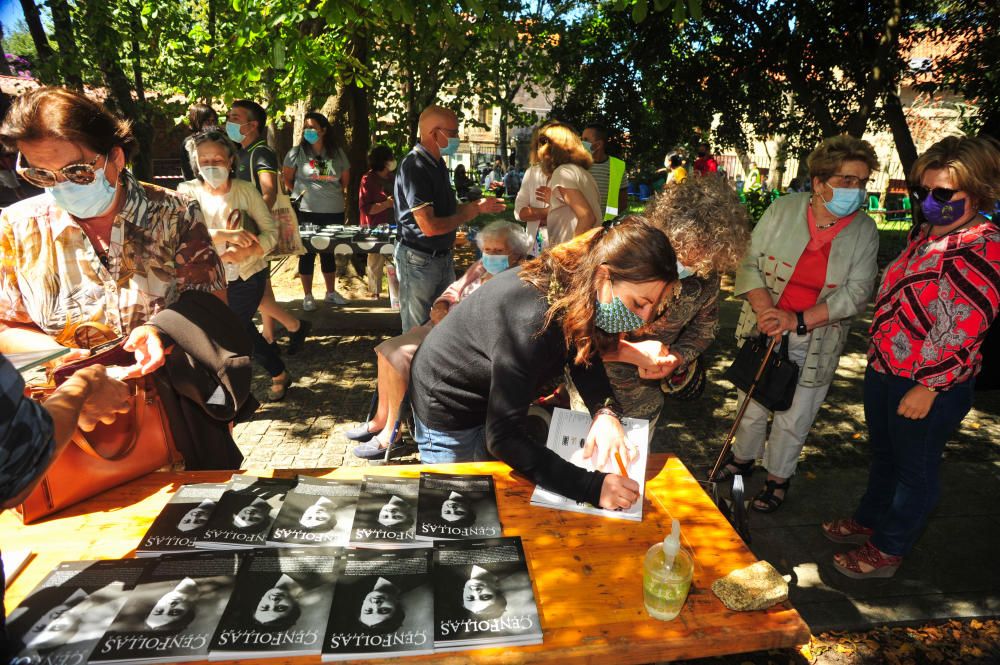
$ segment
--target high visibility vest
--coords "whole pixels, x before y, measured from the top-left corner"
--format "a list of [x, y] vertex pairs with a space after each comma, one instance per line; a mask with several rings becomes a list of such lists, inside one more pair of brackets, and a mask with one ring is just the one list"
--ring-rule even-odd
[[625, 171], [625, 161], [614, 157], [609, 157], [609, 178], [608, 191], [604, 219], [609, 220], [618, 216], [619, 212], [619, 195]]

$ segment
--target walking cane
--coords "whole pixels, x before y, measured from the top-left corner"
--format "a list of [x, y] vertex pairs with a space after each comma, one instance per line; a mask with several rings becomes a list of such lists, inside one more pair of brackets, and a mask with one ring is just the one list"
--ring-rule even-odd
[[746, 392], [744, 399], [738, 410], [732, 426], [725, 440], [724, 445], [708, 477], [708, 481], [712, 487], [713, 498], [716, 504], [746, 543], [750, 544], [750, 536], [748, 519], [743, 502], [743, 489], [742, 476], [734, 475], [731, 496], [732, 508], [726, 506], [725, 501], [718, 493], [718, 483], [714, 480], [731, 448], [736, 433], [774, 349], [780, 338], [776, 335], [771, 340], [762, 362]]

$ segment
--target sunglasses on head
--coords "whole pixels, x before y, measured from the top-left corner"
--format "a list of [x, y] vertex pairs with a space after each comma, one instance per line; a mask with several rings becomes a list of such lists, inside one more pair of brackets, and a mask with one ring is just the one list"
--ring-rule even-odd
[[934, 188], [929, 188], [919, 185], [911, 186], [909, 190], [912, 198], [919, 202], [923, 202], [929, 196], [931, 196], [940, 203], [948, 203], [959, 190], [940, 187]]
[[18, 152], [15, 168], [16, 173], [33, 185], [42, 188], [52, 188], [59, 182], [59, 173], [68, 181], [76, 184], [83, 185], [91, 184], [96, 178], [96, 165], [103, 155], [97, 155], [92, 161], [85, 163], [76, 163], [54, 170], [33, 167], [29, 165], [22, 166], [23, 156]]

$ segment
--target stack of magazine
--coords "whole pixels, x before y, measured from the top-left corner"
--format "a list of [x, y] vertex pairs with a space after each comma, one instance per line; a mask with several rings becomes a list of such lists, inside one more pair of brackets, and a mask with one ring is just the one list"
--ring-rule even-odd
[[53, 665], [57, 663], [149, 663], [272, 657], [320, 656], [326, 661], [403, 656], [446, 650], [542, 643], [542, 631], [521, 538], [503, 537], [492, 476], [465, 476], [424, 473], [418, 478], [365, 477], [364, 481], [300, 477], [295, 481], [236, 475], [227, 483], [187, 485], [177, 491], [152, 524], [131, 559], [61, 563], [7, 618], [13, 665]]
[[502, 534], [493, 479], [491, 475], [459, 475], [423, 473], [417, 478], [366, 476], [364, 480], [328, 479], [300, 476], [295, 480], [260, 478], [236, 474], [227, 484], [188, 484], [177, 491], [152, 524], [135, 551], [138, 557], [202, 550], [234, 550], [267, 547], [309, 547], [354, 546], [391, 549], [418, 547], [434, 540], [497, 537]]
[[114, 561], [69, 562], [61, 564], [9, 615], [8, 628], [13, 665], [46, 665], [58, 663], [151, 663], [253, 658], [319, 656], [325, 661], [405, 656], [460, 649], [542, 643], [539, 615], [520, 537], [477, 540], [439, 541], [430, 546], [394, 549], [323, 547], [258, 548], [247, 551], [202, 551]]

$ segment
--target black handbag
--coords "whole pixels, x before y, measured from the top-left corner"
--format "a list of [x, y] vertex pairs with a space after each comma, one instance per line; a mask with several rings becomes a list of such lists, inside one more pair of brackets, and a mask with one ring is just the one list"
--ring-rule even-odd
[[[745, 393], [751, 393], [750, 387], [754, 386], [751, 398], [770, 411], [784, 411], [791, 407], [798, 379], [799, 368], [788, 356], [788, 333], [781, 340], [779, 353], [769, 353], [770, 340], [767, 335], [747, 339], [739, 350], [733, 364], [724, 372], [724, 377]], [[764, 363], [763, 372], [759, 371]]]

